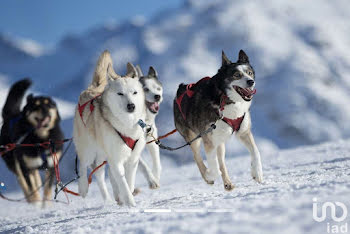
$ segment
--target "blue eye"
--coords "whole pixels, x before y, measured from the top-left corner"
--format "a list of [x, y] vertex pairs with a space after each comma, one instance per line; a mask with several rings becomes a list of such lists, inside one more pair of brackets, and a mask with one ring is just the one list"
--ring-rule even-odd
[[123, 96], [124, 94], [119, 92], [117, 93], [119, 96]]

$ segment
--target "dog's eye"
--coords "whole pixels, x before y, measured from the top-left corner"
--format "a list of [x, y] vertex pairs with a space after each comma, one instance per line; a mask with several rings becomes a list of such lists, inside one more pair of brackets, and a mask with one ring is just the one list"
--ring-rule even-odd
[[149, 92], [149, 89], [148, 88], [144, 88], [145, 93], [146, 92]]
[[234, 75], [236, 77], [240, 77], [241, 76], [241, 72], [235, 72]]
[[124, 94], [120, 92], [116, 93], [120, 96], [123, 96]]
[[136, 91], [132, 94], [135, 95], [137, 94], [137, 91]]
[[249, 70], [248, 75], [252, 76], [254, 74], [250, 71]]

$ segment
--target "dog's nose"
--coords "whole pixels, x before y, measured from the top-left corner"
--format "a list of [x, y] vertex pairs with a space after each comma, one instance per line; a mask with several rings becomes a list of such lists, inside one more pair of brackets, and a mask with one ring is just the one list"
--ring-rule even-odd
[[133, 112], [135, 109], [135, 104], [131, 103], [132, 104], [128, 104], [127, 107], [128, 112]]
[[154, 99], [157, 101], [159, 101], [161, 97], [160, 95], [154, 95]]
[[255, 80], [247, 80], [247, 83], [249, 87], [253, 86], [255, 82], [253, 81]]

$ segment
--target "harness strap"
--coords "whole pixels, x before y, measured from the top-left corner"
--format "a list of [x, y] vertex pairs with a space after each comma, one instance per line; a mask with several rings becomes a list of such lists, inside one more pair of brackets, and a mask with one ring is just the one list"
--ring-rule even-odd
[[231, 119], [224, 117], [223, 116], [222, 120], [231, 127], [233, 131], [232, 133], [236, 131], [239, 131], [240, 127], [245, 115], [242, 115], [244, 116], [235, 119]]
[[135, 146], [138, 141], [138, 140], [139, 139], [135, 140], [129, 137], [122, 135], [119, 131], [115, 130], [122, 139], [127, 146], [132, 150], [136, 147]]
[[92, 113], [95, 107], [94, 108], [93, 101], [97, 98], [99, 97], [103, 94], [100, 94], [82, 104], [78, 103], [78, 108], [79, 114], [85, 126], [85, 123], [83, 119], [83, 113], [85, 109], [85, 107], [89, 104], [90, 104], [89, 109], [90, 107], [90, 114]]
[[187, 95], [190, 99], [194, 95], [194, 91], [191, 89], [195, 87], [195, 86], [203, 81], [205, 81], [211, 79], [211, 77], [205, 77], [195, 83], [188, 84], [186, 87], [186, 91], [180, 95], [180, 96], [175, 99], [177, 100], [175, 100], [178, 106], [180, 112], [185, 120], [186, 120], [186, 116], [183, 112], [181, 106], [182, 101], [185, 95]]

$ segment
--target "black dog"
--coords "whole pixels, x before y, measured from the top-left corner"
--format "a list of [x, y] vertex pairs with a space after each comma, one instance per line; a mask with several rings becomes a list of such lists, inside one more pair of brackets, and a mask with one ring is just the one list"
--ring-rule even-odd
[[[195, 84], [186, 85], [181, 83], [177, 91], [177, 96], [174, 101], [174, 113], [175, 125], [180, 134], [189, 142], [201, 133], [209, 129], [212, 124], [216, 122], [216, 128], [211, 133], [202, 136], [201, 140], [197, 140], [190, 145], [193, 152], [195, 160], [199, 168], [201, 175], [208, 184], [213, 184], [215, 179], [221, 174], [224, 184], [225, 190], [232, 190], [234, 187], [228, 175], [225, 163], [225, 143], [234, 132], [237, 136], [250, 151], [252, 160], [251, 165], [251, 173], [253, 178], [258, 182], [262, 182], [263, 178], [260, 155], [251, 132], [251, 124], [250, 111], [251, 101], [255, 92], [255, 72], [250, 64], [248, 56], [241, 49], [237, 62], [232, 63], [222, 51], [222, 64], [217, 73], [212, 78], [208, 77], [204, 78]], [[203, 141], [208, 163], [208, 168], [206, 167], [200, 154], [200, 145], [202, 139]]]
[[[63, 140], [64, 137], [59, 125], [60, 117], [55, 102], [49, 97], [28, 95], [26, 104], [21, 112], [21, 106], [24, 95], [31, 84], [30, 79], [24, 79], [14, 84], [11, 88], [2, 112], [3, 122], [0, 139], [0, 144], [5, 145], [9, 143], [16, 143], [29, 144], [46, 142], [50, 140], [56, 141]], [[45, 149], [41, 147], [22, 147], [6, 153], [2, 156], [9, 169], [16, 174], [19, 183], [25, 195], [28, 202], [36, 202], [41, 201], [39, 189], [42, 184], [41, 178], [39, 173], [39, 169], [46, 170], [44, 190], [44, 201], [50, 200], [52, 196], [52, 187], [54, 180], [54, 169], [53, 158], [49, 149]], [[62, 151], [62, 145], [57, 145], [56, 148], [58, 159], [61, 155]]]

